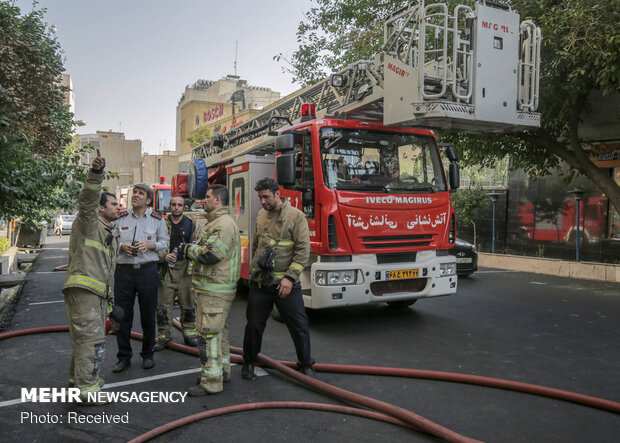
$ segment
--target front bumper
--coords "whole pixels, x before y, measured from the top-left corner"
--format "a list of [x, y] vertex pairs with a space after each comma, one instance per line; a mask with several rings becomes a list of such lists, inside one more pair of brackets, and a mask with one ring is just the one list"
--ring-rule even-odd
[[[440, 264], [455, 263], [455, 256], [437, 256], [435, 251], [422, 251], [417, 253], [416, 261], [407, 263], [377, 264], [376, 256], [371, 254], [353, 255], [351, 261], [341, 262], [327, 262], [317, 261], [304, 271], [301, 279], [305, 306], [314, 309], [342, 306], [347, 306], [403, 300], [408, 300], [448, 295], [455, 293], [457, 289], [457, 275], [440, 276]], [[352, 269], [357, 270], [357, 284], [330, 286], [317, 285], [315, 277], [317, 271], [338, 271]], [[386, 280], [386, 272], [404, 270], [408, 269], [419, 269], [419, 278], [395, 280]]]
[[457, 267], [457, 274], [460, 275], [468, 275], [478, 270], [478, 264], [477, 255], [468, 258], [472, 258], [470, 263], [458, 263], [458, 260], [456, 265]]

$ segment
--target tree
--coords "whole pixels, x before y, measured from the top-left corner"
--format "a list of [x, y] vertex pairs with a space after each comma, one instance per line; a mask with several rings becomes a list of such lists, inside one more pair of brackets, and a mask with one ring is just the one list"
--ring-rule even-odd
[[212, 128], [205, 125], [200, 127], [193, 131], [188, 135], [187, 140], [192, 148], [199, 146], [210, 140], [214, 134]]
[[0, 184], [0, 200], [2, 207], [1, 213], [4, 218], [11, 219], [16, 218], [26, 225], [31, 226], [39, 226], [42, 221], [51, 219], [56, 209], [72, 209], [76, 207], [78, 195], [85, 178], [88, 167], [80, 162], [84, 154], [92, 150], [92, 146], [78, 147], [69, 144], [60, 155], [52, 156], [39, 156], [27, 150], [19, 151], [3, 158], [2, 171], [7, 173]]
[[41, 155], [57, 155], [71, 140], [73, 117], [65, 104], [64, 89], [59, 85], [60, 76], [63, 70], [62, 54], [58, 42], [43, 20], [45, 10], [34, 10], [20, 17], [20, 11], [13, 1], [0, 0], [0, 7], [0, 94], [0, 142], [3, 149], [27, 146], [33, 153]]
[[476, 245], [477, 237], [476, 225], [474, 221], [474, 217], [477, 210], [483, 207], [488, 201], [487, 192], [479, 185], [475, 184], [465, 188], [458, 189], [451, 197], [452, 203], [456, 217], [457, 225], [465, 225], [471, 223], [473, 227], [473, 244]]
[[0, 0], [0, 209], [0, 215], [6, 219], [17, 218], [30, 225], [36, 225], [48, 218], [58, 208], [73, 208], [87, 167], [80, 164], [80, 156], [89, 149], [70, 145], [73, 128], [73, 116], [65, 102], [64, 91], [59, 82], [63, 68], [61, 48], [43, 18], [45, 10], [33, 10], [23, 16], [13, 1]]
[[[532, 176], [549, 174], [562, 160], [572, 167], [573, 171], [587, 176], [609, 199], [616, 209], [620, 210], [620, 188], [608, 174], [592, 163], [579, 133], [579, 122], [588, 111], [592, 95], [598, 92], [617, 95], [620, 82], [620, 35], [617, 24], [620, 20], [620, 9], [617, 0], [514, 0], [509, 3], [519, 11], [522, 19], [531, 19], [541, 28], [543, 37], [541, 56], [542, 61], [539, 111], [542, 115], [542, 127], [537, 130], [508, 135], [490, 135], [442, 134], [442, 138], [451, 142], [460, 149], [464, 164], [489, 166], [508, 155], [512, 155], [512, 169], [523, 168]], [[383, 38], [381, 25], [386, 14], [406, 5], [407, 1], [389, 0], [316, 0], [316, 6], [310, 9], [305, 20], [299, 24], [297, 34], [299, 48], [291, 57], [284, 69], [292, 73], [295, 81], [305, 84], [314, 82], [358, 59], [368, 59], [380, 50]], [[465, 0], [460, 3], [472, 4], [471, 0]], [[281, 53], [277, 58], [283, 60]]]
[[315, 0], [316, 5], [306, 14], [306, 20], [298, 24], [297, 37], [299, 48], [289, 60], [282, 54], [275, 56], [276, 60], [283, 61], [286, 65], [283, 70], [293, 75], [293, 81], [305, 85], [315, 83], [330, 74], [359, 59], [367, 59], [379, 52], [383, 42], [383, 25], [386, 13], [397, 10], [409, 4], [411, 0]]

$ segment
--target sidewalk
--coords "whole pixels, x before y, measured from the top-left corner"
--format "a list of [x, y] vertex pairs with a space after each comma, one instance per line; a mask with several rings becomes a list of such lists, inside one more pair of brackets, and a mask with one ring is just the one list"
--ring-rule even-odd
[[613, 283], [620, 283], [620, 265], [603, 263], [566, 261], [558, 259], [542, 258], [502, 254], [479, 253], [478, 258], [478, 263], [480, 267], [486, 267], [550, 275], [572, 278], [581, 279], [603, 281]]
[[15, 308], [15, 313], [10, 324], [11, 330], [42, 326], [63, 325], [67, 324], [64, 302], [64, 298], [61, 292], [66, 273], [54, 271], [55, 267], [68, 263], [68, 255], [69, 235], [61, 239], [53, 236], [48, 236], [45, 244], [40, 251], [36, 260], [26, 276], [26, 280]]

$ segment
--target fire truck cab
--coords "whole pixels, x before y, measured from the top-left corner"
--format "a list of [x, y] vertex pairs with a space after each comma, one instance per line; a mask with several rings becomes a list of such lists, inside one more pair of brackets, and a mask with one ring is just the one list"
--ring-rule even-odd
[[253, 187], [259, 179], [276, 176], [281, 188], [281, 197], [288, 199], [291, 205], [303, 211], [308, 220], [311, 244], [311, 258], [301, 277], [305, 305], [310, 308], [317, 308], [385, 302], [395, 305], [408, 305], [421, 298], [452, 294], [457, 288], [454, 257], [447, 253], [454, 243], [454, 214], [450, 205], [449, 191], [459, 186], [455, 154], [451, 151], [453, 173], [451, 187], [445, 174], [436, 140], [430, 131], [387, 127], [379, 123], [336, 119], [319, 119], [289, 127], [275, 138], [275, 149], [262, 154], [260, 150], [235, 158], [226, 168], [226, 184], [230, 193], [230, 211], [239, 226], [242, 237], [242, 278], [248, 279], [254, 221], [261, 207]]

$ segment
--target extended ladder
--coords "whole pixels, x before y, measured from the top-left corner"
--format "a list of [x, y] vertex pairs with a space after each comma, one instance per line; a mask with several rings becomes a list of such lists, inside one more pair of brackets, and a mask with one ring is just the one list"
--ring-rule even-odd
[[210, 166], [268, 146], [277, 128], [300, 121], [302, 103], [315, 103], [317, 119], [329, 115], [341, 118], [381, 121], [387, 126], [400, 126], [436, 129], [451, 129], [473, 133], [504, 133], [540, 127], [540, 114], [535, 112], [538, 106], [541, 31], [530, 21], [519, 22], [519, 15], [509, 7], [490, 2], [479, 1], [474, 9], [459, 4], [450, 15], [446, 3], [425, 4], [424, 0], [419, 1], [388, 16], [384, 26], [384, 47], [372, 60], [361, 60], [324, 80], [295, 92], [266, 107], [261, 114], [212, 141], [194, 149], [193, 158], [202, 158]]

